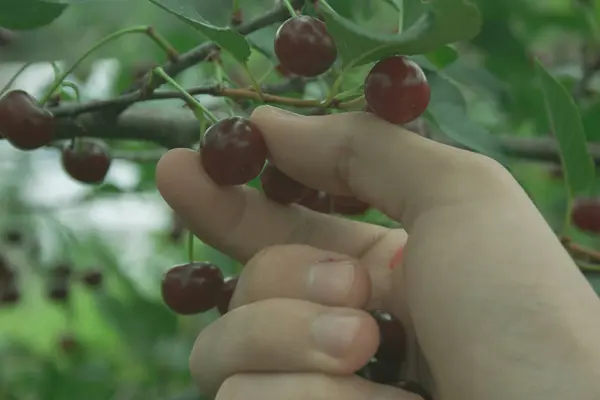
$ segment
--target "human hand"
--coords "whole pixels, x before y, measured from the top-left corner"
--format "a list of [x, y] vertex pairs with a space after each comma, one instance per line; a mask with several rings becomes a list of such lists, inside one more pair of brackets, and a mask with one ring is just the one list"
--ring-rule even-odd
[[[200, 239], [246, 264], [271, 245], [304, 244], [308, 255], [320, 249], [348, 256], [369, 272], [370, 288], [368, 298], [355, 304], [329, 304], [390, 310], [414, 332], [433, 371], [440, 399], [519, 399], [541, 393], [560, 370], [563, 379], [578, 379], [582, 387], [590, 375], [580, 368], [582, 361], [600, 352], [575, 352], [569, 374], [557, 366], [558, 352], [574, 329], [584, 342], [600, 334], [600, 325], [588, 322], [599, 309], [597, 299], [533, 204], [506, 170], [489, 158], [430, 141], [361, 112], [318, 117], [301, 117], [264, 107], [257, 109], [251, 118], [262, 130], [274, 163], [285, 173], [304, 184], [333, 194], [357, 196], [403, 224], [409, 234], [400, 267], [389, 269], [390, 261], [406, 241], [406, 233], [316, 213], [298, 206], [279, 206], [248, 187], [219, 188], [201, 170], [197, 152], [179, 149], [169, 152], [159, 163], [156, 180], [161, 194]], [[245, 384], [261, 389], [278, 386], [274, 376], [291, 377], [295, 390], [310, 390], [308, 382], [292, 375], [277, 375], [277, 371], [325, 374], [330, 377], [349, 374], [366, 362], [373, 351], [373, 324], [363, 313], [362, 348], [354, 349], [337, 360], [321, 357], [319, 365], [307, 346], [310, 317], [319, 314], [319, 300], [286, 289], [285, 278], [277, 278], [271, 294], [266, 285], [241, 284], [239, 293], [249, 289], [255, 294], [246, 298], [224, 321], [251, 315], [269, 320], [269, 314], [277, 314], [276, 323], [260, 333], [271, 340], [265, 344], [236, 325], [218, 321], [201, 334], [191, 358], [192, 371], [201, 387], [213, 391], [239, 371], [270, 371], [273, 375], [250, 375]], [[234, 354], [227, 357], [215, 352], [218, 343], [223, 351], [234, 348], [253, 359], [239, 368]], [[281, 262], [269, 262], [271, 270], [291, 274], [284, 264], [294, 265], [299, 272], [306, 263], [294, 264], [290, 256]], [[288, 352], [267, 331], [283, 334], [283, 338], [295, 343], [300, 354]], [[507, 322], [527, 320], [521, 329], [507, 330]], [[350, 376], [329, 387], [343, 390], [341, 382], [363, 382]], [[284, 315], [294, 309], [304, 309], [305, 319], [300, 314], [286, 320]], [[537, 361], [533, 364], [513, 365], [515, 357]], [[565, 315], [575, 310], [578, 316], [567, 321]], [[215, 366], [212, 354], [217, 354], [222, 367]], [[539, 337], [545, 337], [545, 347], [539, 347]], [[201, 368], [205, 359], [212, 371]], [[235, 344], [243, 343], [247, 350], [240, 350]], [[260, 279], [271, 280], [264, 271]], [[269, 358], [262, 344], [272, 351]], [[557, 395], [572, 395], [570, 390]], [[291, 292], [300, 298], [289, 298]]]

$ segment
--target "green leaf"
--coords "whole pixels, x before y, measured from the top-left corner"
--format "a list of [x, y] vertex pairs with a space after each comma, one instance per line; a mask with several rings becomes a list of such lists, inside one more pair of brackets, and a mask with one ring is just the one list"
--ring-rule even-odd
[[342, 17], [324, 2], [319, 4], [329, 30], [335, 41], [342, 61], [345, 68], [367, 64], [395, 54], [412, 55], [430, 53], [445, 45], [474, 37], [479, 32], [482, 22], [478, 8], [466, 0], [437, 0], [431, 2], [427, 12], [416, 23], [399, 35], [391, 35], [370, 32], [349, 20]]
[[588, 108], [582, 113], [582, 117], [586, 135], [588, 141], [596, 142], [600, 141], [600, 101], [597, 101]]
[[2, 0], [0, 3], [0, 26], [8, 29], [17, 30], [29, 30], [38, 28], [49, 24], [59, 17], [66, 8], [67, 4], [37, 0]]
[[245, 37], [236, 31], [230, 28], [218, 27], [212, 25], [204, 20], [200, 21], [187, 17], [180, 13], [169, 8], [161, 3], [157, 0], [147, 0], [165, 11], [175, 16], [198, 31], [212, 41], [222, 49], [230, 53], [236, 60], [242, 64], [246, 64], [251, 54], [251, 48]]
[[383, 0], [383, 2], [389, 5], [395, 9], [400, 12], [402, 11], [401, 0]]
[[570, 94], [543, 66], [537, 59], [535, 63], [537, 77], [541, 85], [546, 113], [552, 131], [558, 142], [560, 154], [565, 175], [565, 180], [570, 196], [574, 197], [581, 194], [586, 194], [593, 181], [595, 172], [593, 160], [588, 152], [584, 128], [579, 110]]
[[483, 127], [473, 122], [468, 116], [467, 103], [460, 89], [449, 80], [437, 74], [431, 74], [428, 78], [431, 89], [431, 100], [427, 110], [427, 114], [434, 124], [438, 126], [441, 131], [453, 140], [465, 146], [470, 149], [493, 158], [503, 164], [507, 164], [508, 160], [501, 148], [498, 140]]
[[443, 46], [430, 53], [426, 54], [426, 58], [438, 68], [442, 69], [448, 66], [453, 63], [458, 59], [459, 55], [457, 50], [450, 46]]

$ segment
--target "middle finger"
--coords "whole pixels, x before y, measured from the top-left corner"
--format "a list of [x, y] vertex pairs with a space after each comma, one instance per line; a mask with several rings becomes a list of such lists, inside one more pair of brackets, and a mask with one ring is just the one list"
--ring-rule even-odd
[[201, 332], [193, 348], [190, 363], [192, 375], [203, 393], [214, 394], [226, 378], [242, 372], [317, 372], [333, 375], [346, 375], [354, 373], [366, 364], [375, 353], [379, 344], [379, 332], [375, 320], [365, 311], [347, 308], [329, 307], [296, 299], [268, 299], [242, 306], [226, 314]]

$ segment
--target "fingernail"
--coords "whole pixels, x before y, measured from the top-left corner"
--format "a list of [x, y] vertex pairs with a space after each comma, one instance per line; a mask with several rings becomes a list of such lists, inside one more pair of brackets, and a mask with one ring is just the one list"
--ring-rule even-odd
[[314, 320], [311, 331], [315, 344], [319, 350], [334, 357], [343, 357], [350, 347], [359, 331], [361, 321], [359, 317], [354, 315], [343, 314], [339, 312], [325, 314], [321, 315]]
[[341, 261], [337, 262], [323, 263], [314, 265], [309, 269], [307, 277], [307, 286], [308, 296], [314, 301], [329, 304], [334, 304], [342, 302], [346, 299], [352, 288], [355, 278], [355, 265], [350, 261]]

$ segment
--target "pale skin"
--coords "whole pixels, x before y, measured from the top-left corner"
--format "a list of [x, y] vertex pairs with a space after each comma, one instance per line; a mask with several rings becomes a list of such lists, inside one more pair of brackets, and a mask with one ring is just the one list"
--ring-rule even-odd
[[[190, 358], [191, 373], [201, 391], [220, 400], [415, 400], [419, 397], [396, 388], [375, 384], [353, 375], [374, 353], [379, 343], [377, 325], [364, 309], [379, 308], [392, 312], [402, 320], [418, 343], [429, 367], [437, 400], [600, 400], [600, 301], [520, 186], [502, 166], [487, 157], [439, 144], [360, 112], [307, 118], [268, 107], [259, 107], [251, 118], [263, 131], [273, 162], [285, 173], [311, 187], [336, 194], [353, 195], [368, 202], [402, 224], [406, 230], [394, 230], [320, 214], [295, 206], [279, 206], [249, 187], [217, 188], [202, 171], [197, 152], [178, 148], [164, 155], [157, 168], [157, 185], [163, 197], [200, 239], [246, 264], [228, 313], [199, 334]], [[389, 263], [404, 245], [401, 263], [391, 269]]]

